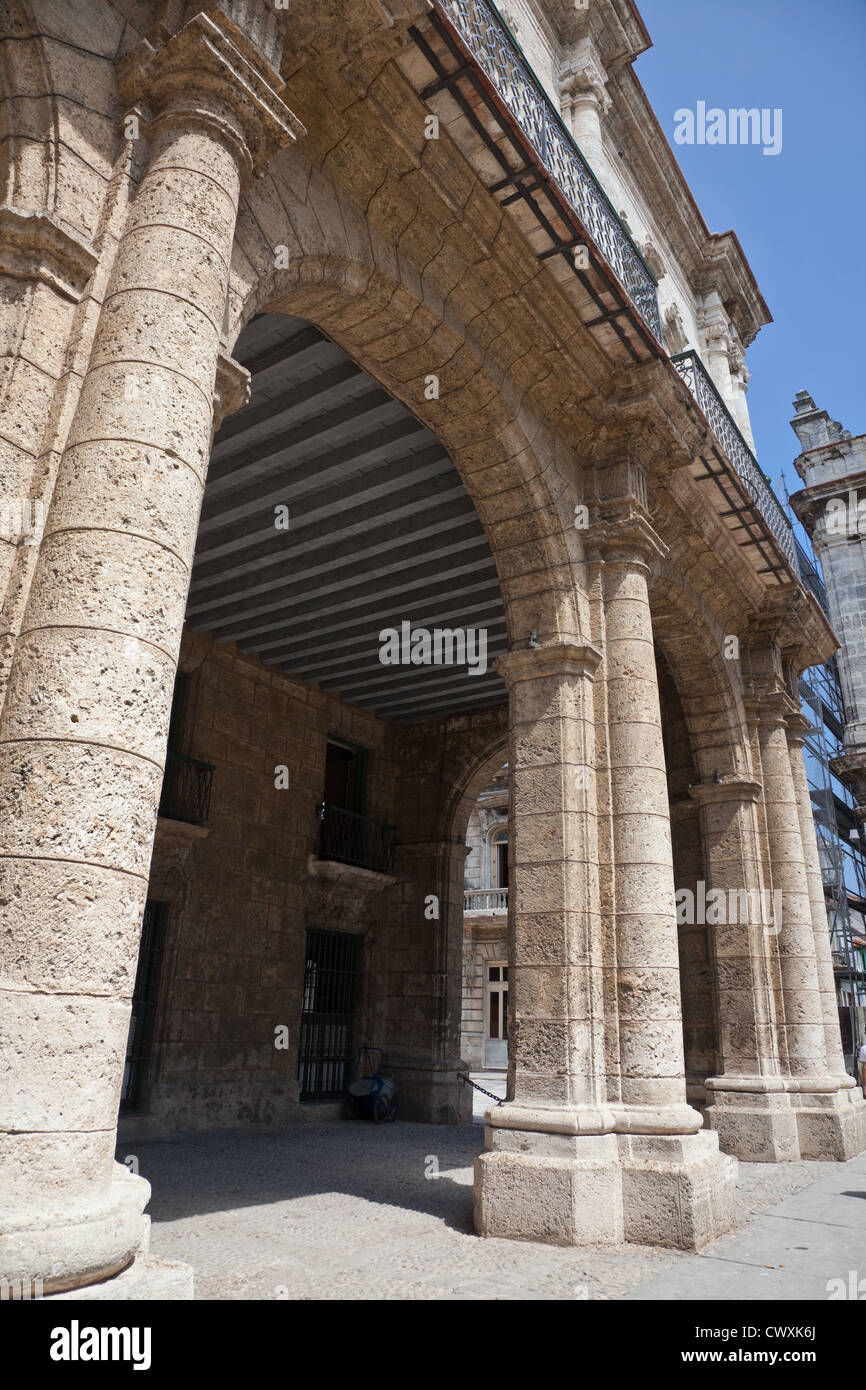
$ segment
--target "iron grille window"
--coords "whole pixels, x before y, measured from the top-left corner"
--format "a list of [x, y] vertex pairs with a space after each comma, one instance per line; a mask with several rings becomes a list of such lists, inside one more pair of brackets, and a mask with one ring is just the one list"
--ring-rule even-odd
[[360, 938], [347, 933], [312, 930], [307, 932], [299, 1056], [300, 1100], [305, 1101], [332, 1099], [342, 1096], [349, 1081], [354, 1049], [354, 1020], [360, 953]]
[[148, 900], [145, 907], [132, 1005], [120, 1104], [121, 1112], [134, 1111], [141, 1107], [143, 1086], [149, 1065], [155, 1011], [156, 991], [163, 936], [164, 903]]

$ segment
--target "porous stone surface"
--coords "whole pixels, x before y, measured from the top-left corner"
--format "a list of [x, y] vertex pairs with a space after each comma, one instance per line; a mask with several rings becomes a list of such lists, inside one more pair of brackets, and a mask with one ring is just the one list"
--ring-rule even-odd
[[[139, 1144], [141, 1170], [153, 1185], [151, 1252], [164, 1259], [194, 1264], [196, 1299], [404, 1299], [408, 1300], [617, 1299], [689, 1259], [685, 1253], [628, 1244], [603, 1248], [567, 1248], [531, 1242], [479, 1238], [472, 1229], [472, 1162], [484, 1138], [481, 1126], [425, 1126], [402, 1122], [380, 1127], [359, 1123], [311, 1124], [268, 1133], [201, 1134]], [[821, 1178], [845, 1173], [835, 1164], [798, 1162], [784, 1165], [740, 1164], [737, 1199], [742, 1224]], [[440, 1176], [427, 1178], [435, 1159]]]
[[[192, 5], [9, 0], [4, 58], [1, 344], [10, 420], [0, 434], [4, 519], [0, 541], [0, 858], [3, 1154], [0, 1158], [0, 1276], [46, 1280], [49, 1290], [105, 1281], [145, 1247], [147, 1182], [111, 1162], [143, 916], [148, 902], [164, 908], [138, 1105], [124, 1141], [182, 1128], [283, 1124], [300, 1117], [299, 1046], [310, 930], [364, 938], [355, 1038], [385, 1048], [404, 1117], [448, 1125], [469, 1116], [460, 1051], [462, 908], [467, 821], [479, 793], [507, 758], [510, 770], [509, 1083], [478, 1160], [477, 1224], [499, 1251], [501, 1234], [560, 1242], [637, 1239], [700, 1248], [733, 1222], [734, 1153], [771, 1162], [846, 1157], [864, 1142], [866, 1106], [843, 1074], [830, 1011], [823, 904], [810, 857], [794, 694], [798, 671], [833, 654], [832, 634], [792, 581], [764, 516], [762, 550], [742, 545], [703, 460], [737, 444], [718, 440], [624, 287], [621, 309], [607, 316], [563, 256], [539, 258], [544, 239], [520, 199], [497, 197], [478, 137], [440, 91], [441, 132], [428, 139], [430, 65], [410, 26], [440, 45], [424, 0], [296, 0], [286, 15], [261, 0]], [[255, 652], [261, 609], [228, 641], [183, 626], [215, 431], [243, 403], [249, 375], [229, 354], [250, 319], [264, 311], [308, 321], [433, 435], [455, 470], [444, 486], [471, 500], [488, 545], [510, 642], [501, 669], [509, 691], [489, 708], [429, 708], [413, 694], [411, 721], [394, 722], [301, 678]], [[742, 352], [769, 315], [734, 235], [710, 236], [641, 99], [616, 101], [612, 74], [646, 46], [636, 14], [620, 5], [587, 34], [557, 5], [557, 43], [533, 43], [533, 60], [592, 153], [664, 276], [666, 350], [684, 332], [748, 437]], [[329, 734], [370, 754], [367, 814], [397, 828], [389, 872], [321, 872], [316, 853]], [[184, 737], [215, 772], [209, 824], [194, 836], [159, 812], [177, 662], [196, 688]], [[770, 932], [760, 917], [679, 935], [674, 890], [699, 880], [785, 896], [782, 930]], [[261, 480], [240, 469], [232, 505], [242, 527], [262, 504]], [[624, 130], [644, 172], [627, 191], [611, 155]], [[263, 1177], [254, 1155], [237, 1185], [251, 1217]], [[460, 1178], [422, 1186], [427, 1221]], [[397, 1189], [417, 1182], [415, 1149], [388, 1177]], [[605, 295], [617, 294], [617, 269], [592, 247]], [[341, 587], [357, 604], [371, 567], [361, 561]], [[637, 274], [640, 260], [605, 211], [605, 227]], [[484, 1283], [484, 1243], [457, 1234]], [[546, 1254], [555, 1270], [582, 1268], [578, 1255]], [[397, 1266], [366, 1250], [386, 1288]], [[351, 1212], [379, 1236], [361, 1191]], [[272, 427], [268, 392], [247, 409]], [[734, 662], [722, 650], [739, 632], [743, 651]]]

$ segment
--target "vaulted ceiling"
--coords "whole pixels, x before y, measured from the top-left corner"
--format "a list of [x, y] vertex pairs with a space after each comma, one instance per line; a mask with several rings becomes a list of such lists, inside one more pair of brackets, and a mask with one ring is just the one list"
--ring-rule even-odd
[[[253, 373], [250, 404], [228, 419], [215, 440], [200, 523], [187, 616], [189, 627], [256, 654], [263, 662], [388, 718], [407, 721], [487, 706], [505, 700], [504, 685], [491, 669], [495, 658], [506, 650], [505, 617], [495, 567], [483, 528], [453, 464], [436, 438], [317, 328], [298, 318], [268, 313], [251, 322], [233, 353]], [[467, 665], [382, 665], [380, 632], [408, 621], [415, 627], [487, 630], [487, 674], [470, 674]]]

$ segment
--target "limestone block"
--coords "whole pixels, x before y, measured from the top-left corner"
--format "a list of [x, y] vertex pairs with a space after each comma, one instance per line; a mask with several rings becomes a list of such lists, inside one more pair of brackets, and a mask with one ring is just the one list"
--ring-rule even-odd
[[137, 941], [132, 939], [127, 923], [139, 921], [143, 908], [145, 888], [143, 881], [94, 866], [67, 863], [60, 874], [53, 863], [30, 858], [0, 860], [0, 957], [3, 978], [19, 988], [62, 993], [101, 993], [131, 997], [137, 956]]
[[61, 851], [61, 857], [119, 869], [146, 881], [162, 776], [160, 766], [108, 748], [62, 743], [19, 742], [0, 746], [0, 848], [9, 857], [52, 859]]

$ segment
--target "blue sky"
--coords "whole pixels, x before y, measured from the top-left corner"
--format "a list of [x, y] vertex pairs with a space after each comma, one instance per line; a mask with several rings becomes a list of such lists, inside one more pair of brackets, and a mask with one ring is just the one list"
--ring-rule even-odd
[[[751, 377], [748, 400], [759, 460], [778, 493], [783, 472], [791, 492], [801, 485], [791, 462], [800, 448], [788, 423], [795, 391], [807, 388], [821, 407], [855, 434], [866, 432], [866, 251], [863, 230], [866, 225], [866, 0], [724, 0], [636, 0], [654, 46], [634, 65], [711, 231], [736, 230], [775, 322], [762, 329], [746, 356]], [[683, 106], [694, 110], [699, 99], [717, 107], [783, 108], [783, 144], [778, 156], [764, 156], [759, 146], [674, 146], [674, 111]]]

